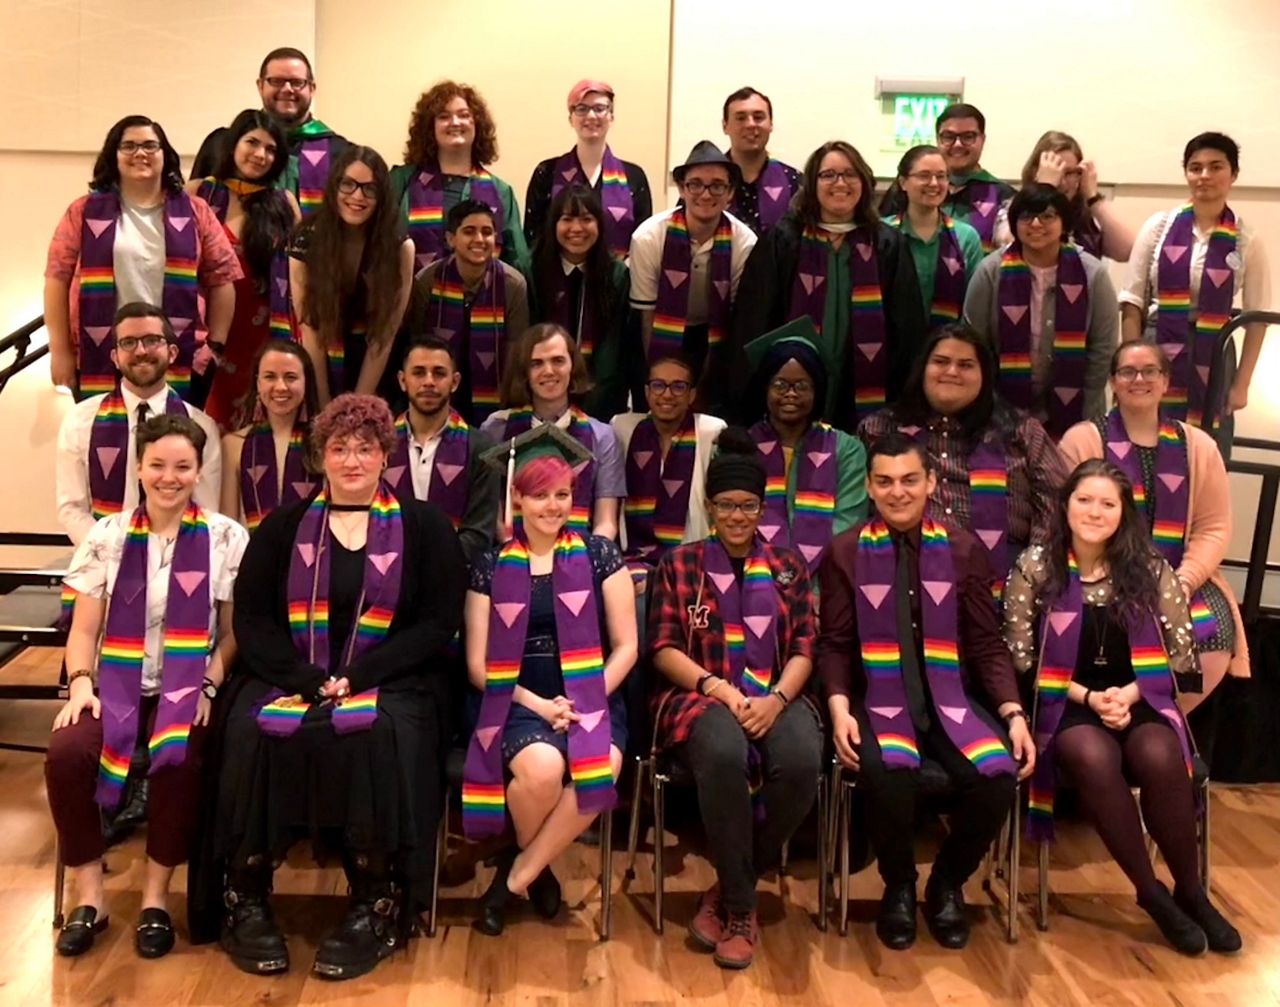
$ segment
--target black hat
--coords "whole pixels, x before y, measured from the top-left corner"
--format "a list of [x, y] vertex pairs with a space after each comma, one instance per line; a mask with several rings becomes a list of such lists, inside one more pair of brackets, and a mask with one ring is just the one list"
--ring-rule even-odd
[[741, 172], [737, 165], [711, 141], [701, 140], [694, 146], [685, 162], [672, 169], [672, 176], [677, 185], [681, 184], [688, 169], [704, 165], [720, 166], [727, 169], [733, 186], [738, 187], [741, 183]]

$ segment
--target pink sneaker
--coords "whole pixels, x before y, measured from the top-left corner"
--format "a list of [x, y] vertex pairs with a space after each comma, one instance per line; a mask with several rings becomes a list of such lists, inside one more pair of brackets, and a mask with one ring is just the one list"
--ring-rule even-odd
[[724, 928], [724, 916], [721, 903], [719, 885], [716, 884], [701, 896], [697, 911], [688, 928], [689, 934], [697, 945], [706, 951], [714, 951], [722, 940]]

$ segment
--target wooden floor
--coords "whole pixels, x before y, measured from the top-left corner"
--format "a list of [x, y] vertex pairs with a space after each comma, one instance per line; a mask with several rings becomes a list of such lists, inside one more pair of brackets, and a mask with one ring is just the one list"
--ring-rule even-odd
[[[1213, 896], [1245, 934], [1246, 951], [1238, 957], [1182, 958], [1162, 944], [1093, 834], [1082, 826], [1067, 826], [1054, 850], [1050, 932], [1036, 932], [1032, 916], [1034, 847], [1025, 848], [1020, 940], [1010, 947], [978, 883], [969, 886], [975, 924], [970, 946], [964, 952], [943, 952], [922, 929], [916, 948], [904, 953], [888, 953], [876, 942], [871, 922], [880, 887], [873, 868], [854, 878], [854, 917], [848, 937], [815, 929], [817, 889], [811, 860], [792, 864], [793, 876], [762, 883], [763, 942], [754, 967], [742, 973], [726, 973], [687, 945], [684, 927], [712, 873], [702, 858], [669, 848], [667, 932], [659, 939], [650, 928], [651, 858], [642, 854], [632, 894], [622, 894], [623, 854], [615, 855], [613, 940], [597, 941], [598, 889], [591, 881], [597, 850], [577, 845], [557, 866], [570, 910], [553, 923], [521, 918], [496, 940], [470, 930], [470, 898], [489, 875], [446, 892], [441, 928], [435, 939], [419, 938], [363, 979], [336, 985], [309, 977], [316, 942], [341, 915], [345, 885], [339, 871], [292, 862], [276, 874], [278, 913], [289, 937], [294, 970], [282, 977], [261, 979], [241, 974], [215, 946], [193, 948], [182, 939], [181, 895], [172, 898], [181, 938], [175, 951], [159, 962], [143, 962], [133, 955], [131, 924], [138, 911], [142, 852], [137, 838], [108, 853], [111, 927], [87, 957], [65, 961], [54, 954], [51, 926], [54, 835], [47, 812], [40, 755], [0, 753], [0, 1005], [342, 1004], [370, 998], [383, 1005], [631, 1005], [773, 1005], [981, 1004], [1202, 1005], [1253, 1007], [1280, 1003], [1280, 787], [1213, 787]], [[54, 711], [51, 703], [0, 703], [0, 740], [40, 744]], [[33, 660], [4, 670], [5, 679], [44, 673]]]

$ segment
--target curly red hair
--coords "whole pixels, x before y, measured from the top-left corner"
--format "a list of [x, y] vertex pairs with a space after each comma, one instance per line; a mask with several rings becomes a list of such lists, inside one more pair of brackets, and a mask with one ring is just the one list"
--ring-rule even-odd
[[390, 454], [396, 445], [394, 422], [389, 406], [378, 396], [350, 393], [343, 393], [333, 399], [312, 422], [310, 436], [313, 448], [317, 456], [322, 455], [329, 442], [335, 438], [344, 440], [352, 436], [377, 443], [384, 453]]
[[495, 125], [487, 104], [476, 89], [466, 84], [447, 80], [439, 82], [420, 96], [411, 115], [405, 153], [405, 164], [422, 167], [438, 158], [438, 145], [435, 133], [435, 119], [453, 99], [463, 97], [474, 119], [475, 133], [472, 149], [473, 164], [480, 166], [495, 163], [499, 156]]

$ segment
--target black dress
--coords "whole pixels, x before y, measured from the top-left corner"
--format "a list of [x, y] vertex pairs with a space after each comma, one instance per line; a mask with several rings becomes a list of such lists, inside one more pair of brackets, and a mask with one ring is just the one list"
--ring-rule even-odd
[[[324, 668], [300, 658], [288, 629], [286, 586], [290, 556], [307, 501], [273, 511], [251, 538], [236, 586], [234, 623], [239, 656], [226, 711], [214, 846], [216, 856], [229, 863], [255, 854], [279, 857], [297, 840], [309, 837], [316, 845], [356, 852], [378, 852], [391, 856], [417, 902], [429, 892], [435, 833], [441, 811], [444, 741], [449, 737], [449, 677], [457, 665], [446, 658], [446, 649], [460, 625], [467, 576], [463, 556], [449, 520], [436, 506], [416, 501], [402, 501], [404, 556], [400, 595], [387, 638], [348, 665], [341, 664], [342, 646], [355, 619], [365, 562], [364, 550], [350, 551], [332, 542], [329, 595], [334, 659]], [[330, 705], [312, 705], [295, 735], [282, 739], [261, 734], [255, 718], [267, 694], [274, 689], [310, 698], [330, 675], [348, 678], [353, 694], [378, 687], [378, 715], [370, 730], [339, 735], [332, 731]]]
[[[1094, 605], [1086, 602], [1082, 607], [1082, 619], [1076, 665], [1071, 681], [1093, 691], [1102, 692], [1111, 687], [1121, 688], [1135, 681], [1128, 633], [1110, 616], [1106, 605]], [[1059, 732], [1077, 724], [1087, 724], [1109, 730], [1096, 712], [1083, 704], [1068, 701], [1058, 728]], [[1142, 698], [1130, 707], [1130, 724], [1116, 734], [1122, 735], [1144, 723], [1160, 723], [1169, 726], [1163, 717]]]

